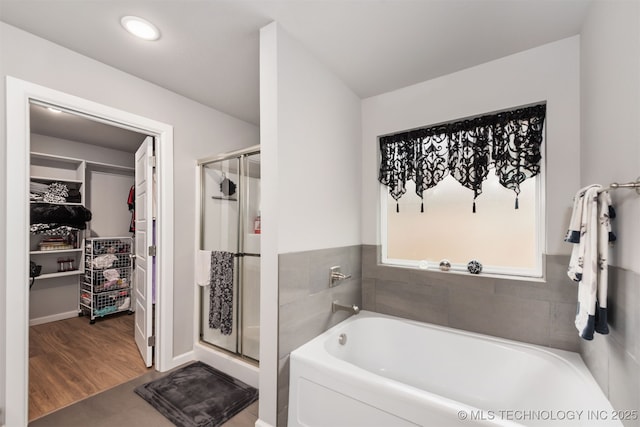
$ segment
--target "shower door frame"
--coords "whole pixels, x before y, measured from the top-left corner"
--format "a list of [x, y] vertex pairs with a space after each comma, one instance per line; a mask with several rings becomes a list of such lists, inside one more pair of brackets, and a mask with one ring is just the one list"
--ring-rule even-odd
[[259, 366], [259, 361], [243, 353], [243, 338], [244, 334], [243, 327], [242, 311], [238, 309], [243, 301], [243, 257], [247, 256], [244, 252], [244, 236], [247, 218], [248, 196], [248, 181], [245, 177], [246, 158], [251, 156], [260, 154], [260, 145], [255, 145], [247, 148], [201, 159], [197, 163], [197, 171], [198, 187], [200, 195], [199, 223], [198, 221], [199, 232], [198, 249], [202, 249], [204, 245], [205, 204], [206, 196], [204, 189], [204, 167], [209, 164], [238, 159], [239, 194], [237, 198], [238, 202], [238, 223], [236, 232], [238, 240], [237, 249], [242, 256], [238, 257], [238, 265], [234, 274], [237, 285], [237, 293], [234, 306], [237, 318], [236, 352], [207, 341], [203, 341], [203, 319], [204, 313], [202, 304], [204, 297], [205, 287], [199, 287], [199, 298], [198, 337], [200, 342], [239, 359]]

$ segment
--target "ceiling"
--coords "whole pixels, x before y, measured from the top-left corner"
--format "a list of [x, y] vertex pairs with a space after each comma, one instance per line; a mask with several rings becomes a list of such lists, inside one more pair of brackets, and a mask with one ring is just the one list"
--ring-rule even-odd
[[43, 105], [30, 104], [30, 128], [32, 133], [94, 145], [100, 146], [117, 150], [134, 153], [139, 147], [146, 135], [86, 118], [70, 112], [53, 112]]
[[[360, 98], [366, 98], [460, 70], [579, 33], [590, 0], [227, 0], [143, 0], [121, 1], [99, 0], [86, 1], [0, 0], [0, 20], [250, 123], [259, 125], [259, 28], [275, 20], [350, 87]], [[124, 14], [141, 16], [157, 25], [162, 34], [160, 41], [150, 42], [136, 39], [121, 28], [119, 21]]]

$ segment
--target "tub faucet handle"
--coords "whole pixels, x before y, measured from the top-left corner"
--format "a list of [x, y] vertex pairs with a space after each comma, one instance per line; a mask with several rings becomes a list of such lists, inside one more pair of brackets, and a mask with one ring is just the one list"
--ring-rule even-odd
[[352, 277], [351, 274], [347, 275], [340, 272], [341, 267], [339, 266], [334, 266], [330, 268], [330, 272], [329, 285], [331, 287], [339, 286], [337, 282], [342, 282], [340, 281], [346, 280]]

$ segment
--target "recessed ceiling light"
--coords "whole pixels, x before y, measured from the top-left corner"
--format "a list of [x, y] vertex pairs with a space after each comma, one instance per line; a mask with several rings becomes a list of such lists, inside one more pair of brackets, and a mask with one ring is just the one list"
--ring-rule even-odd
[[136, 36], [145, 40], [152, 41], [158, 40], [160, 37], [160, 32], [157, 27], [150, 22], [144, 19], [138, 17], [132, 16], [125, 16], [121, 19], [121, 23], [124, 28], [132, 34]]

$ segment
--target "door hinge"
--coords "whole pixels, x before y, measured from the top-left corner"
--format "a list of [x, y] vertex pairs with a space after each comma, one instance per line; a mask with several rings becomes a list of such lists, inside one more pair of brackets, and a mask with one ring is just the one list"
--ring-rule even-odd
[[155, 336], [152, 336], [148, 337], [148, 346], [152, 347], [155, 346]]
[[157, 162], [156, 158], [157, 159], [155, 155], [154, 155], [150, 157], [150, 163], [152, 168], [156, 168]]
[[156, 256], [157, 248], [155, 245], [153, 246], [149, 246], [148, 251], [148, 256]]

